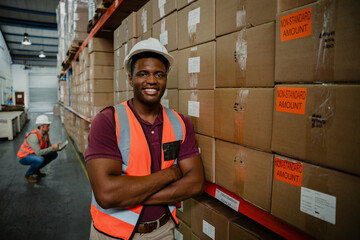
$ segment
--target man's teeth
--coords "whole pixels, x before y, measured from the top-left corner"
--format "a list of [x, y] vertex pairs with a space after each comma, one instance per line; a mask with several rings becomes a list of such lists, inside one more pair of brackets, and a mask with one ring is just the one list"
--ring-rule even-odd
[[157, 91], [154, 89], [145, 89], [145, 91], [151, 93], [155, 93]]

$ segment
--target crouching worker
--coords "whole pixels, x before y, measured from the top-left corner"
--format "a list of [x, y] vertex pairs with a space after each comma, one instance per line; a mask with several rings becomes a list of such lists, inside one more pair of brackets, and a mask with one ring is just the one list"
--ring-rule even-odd
[[[49, 137], [49, 131], [51, 123], [46, 115], [39, 115], [36, 119], [36, 124], [38, 127], [26, 135], [24, 143], [21, 146], [17, 154], [20, 164], [25, 165], [30, 165], [24, 177], [28, 182], [32, 183], [36, 183], [39, 178], [47, 176], [45, 173], [40, 172], [40, 169], [48, 164], [58, 156], [57, 151], [59, 151], [59, 143], [51, 145]], [[37, 177], [33, 176], [37, 174]]]

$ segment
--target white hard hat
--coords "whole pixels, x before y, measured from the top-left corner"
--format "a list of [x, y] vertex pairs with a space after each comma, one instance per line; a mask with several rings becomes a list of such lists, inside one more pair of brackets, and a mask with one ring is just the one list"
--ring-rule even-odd
[[51, 123], [46, 115], [39, 115], [36, 119], [36, 125], [51, 124]]
[[169, 54], [166, 48], [162, 45], [158, 39], [153, 38], [149, 38], [147, 39], [139, 42], [134, 45], [127, 56], [125, 57], [124, 62], [124, 67], [127, 72], [131, 72], [131, 58], [135, 55], [144, 52], [152, 52], [157, 53], [163, 56], [168, 60], [169, 64], [169, 68], [168, 70], [170, 71], [174, 61], [173, 57]]

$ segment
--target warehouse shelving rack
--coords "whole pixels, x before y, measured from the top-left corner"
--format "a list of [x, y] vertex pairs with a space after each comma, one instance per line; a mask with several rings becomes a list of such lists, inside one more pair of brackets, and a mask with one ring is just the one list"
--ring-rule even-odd
[[[272, 215], [268, 212], [246, 201], [240, 197], [225, 189], [213, 183], [207, 182], [205, 184], [205, 192], [236, 211], [248, 217], [279, 235], [287, 239], [302, 240], [313, 239], [311, 236], [291, 226]], [[113, 22], [119, 23], [128, 16], [131, 12], [136, 10], [131, 10], [135, 5], [147, 3], [146, 1], [132, 0], [115, 0], [99, 20], [90, 32], [76, 53], [72, 63], [77, 60], [80, 53], [83, 49], [93, 37], [100, 37], [108, 34], [110, 32], [102, 32], [105, 28], [110, 26], [114, 31], [117, 26], [113, 26]], [[72, 108], [63, 104], [62, 104], [66, 109], [72, 112], [81, 118], [91, 123], [92, 119], [84, 116], [78, 113]], [[70, 72], [71, 75], [71, 64], [65, 71], [65, 75]], [[126, 3], [131, 3], [131, 5], [126, 6]]]

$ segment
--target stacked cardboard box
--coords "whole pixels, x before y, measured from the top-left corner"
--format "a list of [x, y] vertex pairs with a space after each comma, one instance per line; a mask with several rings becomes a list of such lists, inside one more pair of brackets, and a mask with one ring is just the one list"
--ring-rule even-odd
[[205, 240], [212, 239], [227, 239], [231, 240], [242, 239], [261, 239], [265, 240], [269, 239], [283, 239], [264, 227], [239, 213], [236, 212], [222, 203], [204, 193], [203, 195], [190, 199], [188, 204], [191, 206], [190, 211], [187, 216], [191, 221], [191, 225], [190, 229], [186, 224], [181, 215], [180, 217], [180, 227], [175, 230], [175, 239], [201, 239]]
[[105, 38], [92, 38], [89, 42], [88, 46], [89, 50], [89, 60], [90, 64], [86, 71], [87, 75], [85, 83], [88, 90], [89, 96], [89, 111], [87, 115], [92, 118], [102, 109], [106, 107], [114, 104], [114, 93], [113, 89], [114, 83], [114, 62], [113, 43], [113, 39]]
[[351, 54], [360, 50], [358, 45], [360, 34], [351, 30], [360, 24], [356, 11], [360, 6], [359, 1], [299, 1], [310, 4], [300, 6], [285, 0], [281, 0], [278, 5], [281, 11], [276, 17], [276, 28], [275, 81], [272, 141], [271, 150], [275, 152], [274, 169], [271, 212], [272, 214], [318, 239], [356, 238], [360, 233], [356, 223], [356, 216], [360, 214], [356, 206], [359, 200], [358, 195], [360, 170], [358, 162], [359, 156], [360, 130], [357, 123], [360, 122], [360, 111], [356, 104], [360, 101], [359, 56]]
[[[161, 101], [164, 106], [173, 108], [189, 118], [193, 125], [204, 166], [206, 180], [221, 186], [285, 222], [318, 239], [353, 238], [360, 233], [354, 224], [343, 224], [349, 221], [356, 223], [355, 216], [359, 214], [355, 205], [359, 198], [356, 190], [359, 186], [360, 169], [358, 165], [360, 136], [359, 128], [360, 112], [356, 105], [360, 101], [359, 56], [351, 53], [359, 52], [360, 33], [353, 31], [359, 24], [355, 9], [359, 8], [358, 1], [304, 0], [256, 0], [250, 1], [228, 0], [151, 0], [136, 12], [131, 13], [114, 32], [113, 51], [113, 97], [115, 105], [133, 97], [133, 93], [123, 63], [126, 55], [137, 42], [152, 37], [159, 39], [166, 47], [176, 62], [168, 76], [167, 89]], [[235, 213], [217, 202], [200, 197], [195, 199], [184, 201], [182, 209], [177, 212], [182, 226], [174, 232], [178, 239], [235, 239], [239, 236], [251, 238], [268, 239], [267, 235], [254, 234], [261, 231], [249, 219], [231, 215]], [[109, 59], [89, 54], [79, 64], [80, 73], [74, 76], [79, 83], [90, 81], [90, 75], [103, 76], [110, 72], [104, 68], [85, 71]], [[78, 103], [91, 102], [90, 90], [88, 94], [71, 101]], [[96, 91], [110, 91], [106, 84], [100, 81]], [[98, 113], [104, 106], [92, 106]], [[78, 91], [89, 88], [78, 86]]]
[[[137, 42], [138, 35], [137, 20], [137, 12], [132, 12], [127, 18], [122, 21], [120, 26], [115, 30], [114, 39], [114, 82], [113, 86], [114, 90], [114, 104], [118, 104], [131, 98], [132, 98], [132, 87], [129, 82], [128, 78], [128, 74], [124, 68], [124, 61], [130, 50]], [[147, 10], [142, 10], [147, 12], [144, 15], [143, 19], [144, 24], [147, 24], [147, 20], [148, 14]], [[147, 25], [146, 30], [147, 32]]]

